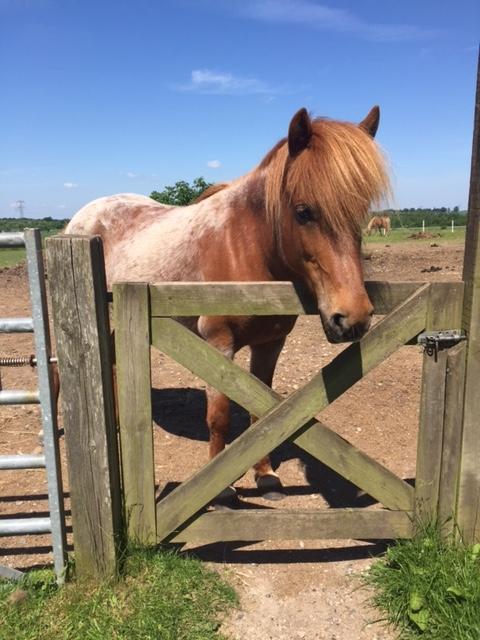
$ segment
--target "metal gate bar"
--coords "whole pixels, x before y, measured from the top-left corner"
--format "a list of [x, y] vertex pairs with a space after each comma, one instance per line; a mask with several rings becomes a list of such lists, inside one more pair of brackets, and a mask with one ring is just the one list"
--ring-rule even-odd
[[[51, 346], [41, 241], [41, 235], [38, 229], [28, 229], [23, 233], [0, 233], [0, 248], [25, 246], [26, 250], [29, 287], [32, 310], [32, 318], [0, 318], [0, 332], [16, 333], [33, 331], [34, 335], [36, 356], [34, 360], [38, 370], [38, 382], [39, 386], [38, 391], [0, 390], [0, 404], [21, 404], [40, 403], [43, 434], [44, 455], [22, 455], [0, 456], [0, 469], [33, 469], [47, 467], [48, 498], [50, 518], [10, 518], [0, 519], [0, 535], [12, 535], [37, 534], [51, 532], [55, 572], [59, 583], [63, 582], [67, 559], [64, 505], [56, 416], [55, 400], [53, 394], [51, 363]], [[16, 579], [22, 576], [21, 572], [0, 566], [0, 576]]]

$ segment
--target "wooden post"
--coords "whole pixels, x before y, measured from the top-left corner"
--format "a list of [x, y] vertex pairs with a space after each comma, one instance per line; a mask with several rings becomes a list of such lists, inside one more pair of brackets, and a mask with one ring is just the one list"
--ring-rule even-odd
[[440, 481], [442, 454], [442, 437], [443, 431], [447, 350], [439, 351], [437, 358], [433, 355], [424, 354], [423, 359], [422, 382], [419, 431], [418, 435], [415, 492], [415, 514], [419, 522], [426, 524], [436, 521]]
[[113, 286], [113, 296], [118, 406], [119, 414], [121, 462], [127, 529], [128, 538], [137, 544], [150, 545], [156, 544], [155, 484], [151, 396], [150, 353], [150, 322], [149, 293], [147, 284], [118, 284]]
[[471, 171], [463, 277], [465, 288], [463, 314], [463, 327], [467, 334], [468, 342], [467, 348], [464, 405], [462, 455], [460, 470], [457, 515], [457, 522], [460, 533], [466, 542], [480, 541], [480, 394], [479, 390], [480, 370], [480, 56], [477, 73], [477, 81]]
[[112, 375], [111, 345], [102, 243], [99, 237], [57, 236], [46, 240], [48, 275], [50, 289], [60, 377], [74, 538], [74, 547], [77, 575], [81, 578], [112, 575], [117, 572], [122, 534], [121, 500]]
[[466, 343], [462, 342], [448, 350], [446, 371], [445, 394], [445, 408], [443, 430], [443, 442], [438, 511], [438, 521], [444, 535], [448, 536], [454, 532], [456, 503], [461, 452], [462, 434], [463, 402], [465, 367]]

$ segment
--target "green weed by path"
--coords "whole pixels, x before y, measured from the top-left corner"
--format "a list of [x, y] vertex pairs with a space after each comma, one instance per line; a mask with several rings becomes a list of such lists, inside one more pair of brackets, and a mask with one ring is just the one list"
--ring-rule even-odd
[[399, 542], [388, 550], [384, 558], [374, 563], [365, 578], [365, 583], [375, 591], [371, 602], [381, 613], [384, 621], [393, 625], [399, 631], [399, 640], [480, 640], [480, 544], [468, 547], [458, 542], [442, 540], [435, 528], [431, 527], [412, 540]]
[[68, 584], [58, 590], [52, 572], [32, 572], [20, 586], [27, 594], [25, 600], [12, 604], [12, 593], [18, 593], [18, 585], [0, 584], [0, 640], [210, 640], [223, 638], [217, 631], [221, 615], [236, 602], [234, 591], [222, 581], [218, 575], [205, 569], [200, 562], [170, 553], [144, 552], [135, 554], [126, 561], [125, 577], [115, 582], [94, 585], [79, 582]]

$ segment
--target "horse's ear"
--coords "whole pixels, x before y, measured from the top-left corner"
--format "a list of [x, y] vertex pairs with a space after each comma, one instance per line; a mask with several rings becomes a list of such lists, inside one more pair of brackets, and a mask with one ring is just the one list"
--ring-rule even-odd
[[362, 122], [360, 122], [359, 127], [365, 131], [373, 138], [374, 138], [378, 129], [380, 117], [380, 109], [378, 105], [374, 105], [368, 114]]
[[288, 138], [288, 148], [290, 157], [294, 157], [306, 148], [308, 147], [313, 133], [311, 120], [305, 108], [302, 108], [294, 115], [289, 125]]

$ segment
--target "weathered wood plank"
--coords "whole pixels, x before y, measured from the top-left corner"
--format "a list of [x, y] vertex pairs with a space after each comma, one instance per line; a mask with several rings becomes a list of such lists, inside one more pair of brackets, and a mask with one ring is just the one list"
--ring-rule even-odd
[[102, 243], [100, 239], [70, 236], [58, 236], [46, 240], [46, 254], [60, 377], [62, 386], [62, 400], [72, 513], [76, 569], [79, 576], [112, 575], [117, 571], [122, 530], [122, 523], [117, 442], [115, 423], [109, 324]]
[[183, 529], [169, 538], [169, 542], [180, 543], [190, 542], [203, 543], [211, 543], [223, 541], [297, 540], [302, 539], [386, 539], [409, 538], [413, 536], [412, 514], [404, 511], [371, 510], [361, 509], [333, 509], [313, 511], [303, 511], [242, 509], [237, 511], [214, 511], [201, 514]]
[[414, 490], [412, 486], [397, 476], [390, 470], [344, 439], [321, 422], [317, 422], [309, 429], [292, 440], [296, 444], [355, 485], [389, 509], [398, 510], [413, 510]]
[[436, 521], [439, 493], [442, 456], [444, 412], [445, 408], [445, 387], [447, 356], [447, 349], [438, 352], [437, 361], [433, 355], [424, 354], [423, 359], [422, 385], [420, 407], [420, 419], [417, 446], [417, 456], [415, 490], [415, 512], [418, 520], [427, 523]]
[[[385, 315], [389, 313], [425, 284], [425, 282], [399, 282], [377, 281], [366, 281], [365, 284], [367, 292], [374, 307], [374, 311], [376, 315]], [[448, 287], [451, 283], [444, 283]]]
[[459, 528], [466, 542], [480, 541], [480, 533], [480, 395], [478, 387], [480, 377], [480, 56], [477, 77], [470, 186], [463, 277], [465, 284], [463, 325], [468, 337], [464, 405], [462, 458], [460, 474], [457, 520]]
[[[172, 316], [223, 315], [291, 315], [311, 314], [318, 315], [318, 307], [313, 298], [304, 291], [298, 289], [290, 282], [258, 282], [254, 283], [236, 282], [214, 282], [210, 283], [198, 282], [175, 282], [150, 285], [151, 311], [153, 317]], [[386, 315], [426, 283], [420, 282], [402, 282], [394, 283], [379, 281], [366, 281], [366, 288], [378, 315]], [[458, 288], [462, 283], [438, 283], [438, 287], [443, 291], [444, 296], [450, 295], [450, 291]]]
[[442, 527], [442, 531], [447, 535], [454, 531], [454, 523], [461, 454], [463, 409], [464, 381], [465, 375], [466, 343], [463, 342], [448, 350], [445, 391], [445, 405], [442, 460], [439, 494], [438, 520]]
[[430, 298], [429, 309], [427, 315], [427, 330], [432, 331], [452, 329], [460, 329], [462, 325], [463, 297], [464, 282], [448, 283], [448, 290], [444, 286], [445, 283], [431, 283], [430, 288]]
[[[279, 403], [238, 438], [234, 444], [225, 450], [193, 476], [177, 488], [157, 505], [157, 536], [164, 538], [209, 502], [224, 488], [244, 473], [247, 469], [294, 433], [304, 431], [312, 425], [312, 417], [340, 395], [364, 375], [425, 327], [429, 285], [425, 285], [398, 307], [396, 311], [379, 322], [364, 338], [360, 343], [353, 344], [341, 353], [300, 390]], [[164, 335], [170, 319], [159, 319], [152, 323], [152, 343], [163, 350], [169, 341]], [[205, 359], [207, 381], [211, 383], [211, 377], [207, 374], [212, 365]]]
[[156, 543], [155, 487], [151, 399], [150, 352], [150, 322], [148, 286], [144, 284], [120, 285], [113, 285], [113, 298], [117, 384], [117, 388], [124, 501], [128, 537], [135, 543], [147, 545]]

